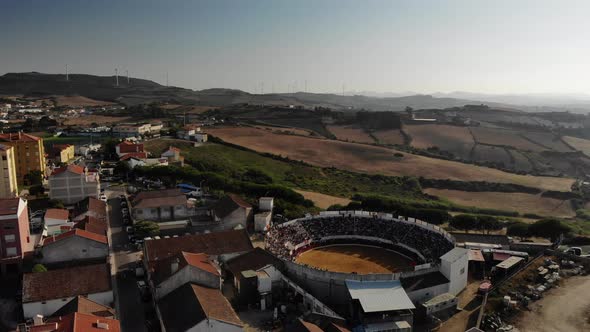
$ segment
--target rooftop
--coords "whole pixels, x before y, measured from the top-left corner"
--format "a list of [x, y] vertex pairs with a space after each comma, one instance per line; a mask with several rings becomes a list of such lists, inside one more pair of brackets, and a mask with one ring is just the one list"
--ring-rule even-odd
[[456, 247], [451, 250], [439, 258], [442, 260], [450, 262], [454, 262], [460, 259], [466, 255], [468, 255], [468, 249]]
[[168, 331], [186, 331], [198, 324], [205, 319], [216, 320], [241, 327], [242, 323], [226, 298], [221, 293], [218, 289], [209, 288], [190, 283], [186, 283], [164, 297], [158, 303], [164, 325]]
[[6, 142], [10, 141], [21, 142], [36, 142], [42, 139], [38, 137], [28, 134], [21, 132], [17, 132], [19, 133], [10, 133], [0, 134], [0, 141], [4, 141]]
[[[52, 317], [46, 320], [44, 325], [36, 327], [35, 326], [31, 327], [30, 332], [88, 332], [99, 331], [120, 332], [121, 330], [119, 321], [114, 319], [99, 317], [89, 314], [75, 312], [64, 316]], [[107, 328], [102, 328], [96, 325], [103, 324]]]
[[498, 268], [507, 269], [508, 269], [514, 266], [524, 260], [524, 258], [516, 256], [512, 256], [507, 259], [496, 265]]
[[456, 298], [457, 297], [452, 294], [448, 293], [443, 293], [423, 303], [425, 307], [426, 306], [431, 306], [439, 304], [442, 302], [450, 301]]
[[85, 238], [100, 243], [107, 244], [107, 238], [105, 235], [101, 235], [81, 229], [76, 228], [67, 232], [54, 236], [46, 238], [43, 242], [43, 246], [45, 246], [62, 240], [76, 236]]
[[153, 191], [148, 191], [140, 192], [133, 200], [132, 204], [133, 208], [153, 208], [165, 206], [169, 206], [186, 205], [187, 199], [185, 195], [178, 189], [169, 189], [165, 190]]
[[409, 292], [431, 287], [447, 283], [449, 283], [449, 281], [442, 273], [438, 271], [428, 273], [404, 278], [400, 280], [404, 288]]
[[251, 208], [252, 206], [247, 202], [240, 197], [233, 194], [229, 194], [216, 203], [213, 209], [216, 216], [220, 218], [223, 218], [230, 214], [234, 211], [239, 208]]
[[111, 318], [115, 318], [115, 311], [113, 308], [100, 304], [89, 299], [83, 296], [77, 296], [68, 302], [54, 313], [50, 316], [64, 316], [75, 312], [92, 315], [100, 317]]
[[257, 270], [267, 265], [273, 265], [280, 264], [280, 260], [273, 256], [272, 254], [265, 250], [257, 247], [252, 250], [241, 255], [233, 258], [229, 260], [225, 263], [226, 268], [236, 276], [239, 275], [240, 272], [248, 270]]
[[45, 218], [55, 219], [62, 220], [67, 220], [69, 217], [69, 211], [66, 209], [47, 209], [45, 214]]
[[494, 244], [505, 245], [509, 245], [510, 243], [508, 236], [504, 235], [488, 234], [475, 234], [469, 233], [451, 232], [450, 234], [454, 237], [457, 243], [463, 243], [467, 242], [478, 243]]
[[411, 309], [415, 309], [415, 307], [407, 295], [399, 280], [386, 281], [368, 281], [346, 280], [346, 285], [352, 299], [359, 301], [363, 310], [365, 313], [402, 310]]
[[18, 198], [12, 198], [0, 199], [0, 215], [12, 215], [17, 213], [19, 204], [20, 202], [20, 198], [16, 197]]
[[64, 166], [57, 168], [54, 169], [51, 175], [52, 176], [58, 175], [67, 171], [74, 174], [83, 175], [85, 170], [83, 167], [76, 165], [72, 164], [70, 165]]
[[171, 269], [171, 265], [173, 261], [178, 260], [178, 270], [190, 265], [199, 269], [220, 277], [220, 274], [217, 268], [209, 259], [207, 254], [201, 253], [195, 253], [181, 252], [166, 259], [158, 261], [155, 267], [154, 280], [158, 284], [165, 280], [175, 273]]
[[150, 263], [170, 257], [180, 252], [204, 253], [208, 255], [217, 255], [250, 251], [253, 247], [247, 233], [245, 230], [229, 230], [204, 234], [186, 235], [184, 236], [145, 241], [144, 246], [144, 251], [148, 262]]
[[23, 303], [36, 302], [82, 295], [111, 291], [111, 280], [110, 271], [107, 264], [98, 264], [96, 265], [80, 266], [47, 271], [39, 273], [25, 273], [23, 276]]

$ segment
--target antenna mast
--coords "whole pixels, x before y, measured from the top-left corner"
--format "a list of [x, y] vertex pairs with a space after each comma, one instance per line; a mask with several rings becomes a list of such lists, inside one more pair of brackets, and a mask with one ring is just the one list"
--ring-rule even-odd
[[166, 84], [167, 88], [169, 85], [168, 76], [168, 72], [166, 72]]
[[116, 86], [119, 86], [118, 73], [118, 68], [115, 68], [116, 84]]
[[68, 64], [65, 65], [66, 75], [66, 81], [69, 81], [69, 75]]
[[127, 82], [128, 86], [130, 82], [129, 77], [129, 72], [130, 71], [126, 70], [127, 80]]

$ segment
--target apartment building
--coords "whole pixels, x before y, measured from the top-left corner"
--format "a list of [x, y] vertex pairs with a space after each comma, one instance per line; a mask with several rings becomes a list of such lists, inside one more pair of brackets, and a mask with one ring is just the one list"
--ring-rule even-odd
[[90, 172], [86, 169], [77, 165], [69, 165], [55, 169], [49, 178], [49, 186], [50, 190], [49, 195], [51, 199], [57, 199], [61, 201], [65, 204], [74, 204], [88, 197], [98, 198], [99, 194], [100, 186], [98, 173]]
[[29, 218], [27, 201], [21, 198], [10, 198], [8, 199], [0, 199], [0, 271], [2, 275], [11, 274], [16, 274], [21, 270], [22, 264], [22, 259], [25, 252], [32, 251], [34, 245], [31, 242], [29, 227]]
[[43, 144], [43, 139], [29, 134], [20, 132], [16, 133], [12, 133], [0, 134], [0, 144], [11, 146], [15, 148], [14, 152], [15, 158], [17, 182], [20, 184], [25, 184], [25, 176], [32, 171], [37, 170], [41, 172], [42, 176], [46, 176], [46, 167], [45, 152]]
[[18, 189], [16, 169], [15, 154], [15, 147], [0, 144], [0, 198], [12, 198], [18, 196]]

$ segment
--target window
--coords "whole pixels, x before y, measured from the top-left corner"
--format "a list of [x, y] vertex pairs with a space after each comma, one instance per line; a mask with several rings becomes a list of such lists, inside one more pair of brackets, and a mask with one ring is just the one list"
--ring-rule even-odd
[[16, 256], [17, 254], [17, 248], [15, 247], [7, 247], [6, 250], [6, 256], [10, 257], [11, 256]]
[[3, 161], [6, 161], [7, 160], [7, 156], [3, 155], [2, 158]]
[[153, 208], [149, 211], [153, 214], [156, 214], [157, 213], [157, 209], [155, 208]]
[[463, 267], [460, 271], [460, 275], [464, 274], [465, 272], [465, 267]]
[[10, 243], [15, 242], [16, 240], [16, 236], [13, 234], [7, 234], [9, 235], [5, 235], [5, 242]]
[[3, 228], [5, 230], [12, 230], [16, 228], [15, 223], [4, 223]]

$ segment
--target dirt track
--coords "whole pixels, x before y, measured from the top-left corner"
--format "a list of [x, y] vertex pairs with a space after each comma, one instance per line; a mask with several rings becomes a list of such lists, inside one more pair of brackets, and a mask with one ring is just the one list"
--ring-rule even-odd
[[566, 331], [570, 332], [583, 331], [590, 331], [590, 276], [572, 277], [565, 280], [560, 288], [553, 289], [548, 292], [543, 299], [533, 304], [530, 312], [525, 312], [516, 325], [520, 332], [556, 332]]

